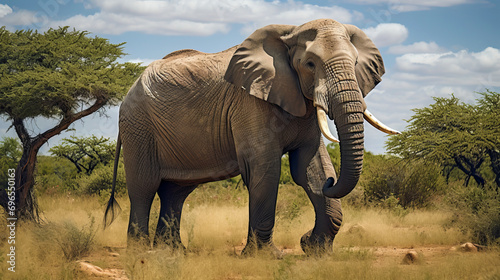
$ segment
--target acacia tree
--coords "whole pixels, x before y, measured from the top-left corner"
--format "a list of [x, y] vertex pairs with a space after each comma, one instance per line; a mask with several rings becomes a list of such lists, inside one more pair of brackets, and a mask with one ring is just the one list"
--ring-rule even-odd
[[53, 156], [65, 158], [72, 162], [75, 166], [78, 173], [86, 172], [84, 173], [89, 176], [99, 164], [106, 165], [113, 160], [115, 151], [115, 143], [109, 141], [109, 138], [101, 137], [99, 138], [94, 135], [87, 137], [82, 137], [70, 136], [70, 138], [64, 138], [61, 144], [53, 147], [49, 150]]
[[490, 166], [495, 175], [496, 186], [500, 188], [500, 94], [487, 89], [486, 92], [478, 93], [483, 97], [478, 100], [477, 113], [482, 121], [482, 125], [486, 131], [485, 136], [485, 148], [490, 158]]
[[[20, 30], [12, 33], [3, 26], [0, 30], [0, 115], [4, 115], [16, 132], [22, 144], [22, 155], [15, 172], [16, 188], [16, 217], [38, 221], [38, 211], [33, 190], [36, 159], [39, 148], [52, 137], [67, 129], [72, 123], [99, 110], [104, 110], [104, 106], [115, 105], [121, 100], [133, 82], [143, 69], [138, 64], [128, 63], [118, 63], [117, 59], [124, 55], [123, 44], [112, 44], [106, 38], [90, 37], [88, 32], [71, 30], [67, 27], [49, 30], [43, 33], [30, 30]], [[38, 117], [57, 119], [57, 124], [53, 127], [37, 134], [27, 125], [28, 121], [36, 123]], [[0, 189], [0, 204], [7, 210], [7, 195], [5, 189]]]
[[496, 182], [499, 187], [500, 166], [498, 161], [500, 142], [500, 122], [498, 112], [500, 101], [499, 93], [488, 91], [480, 94], [484, 97], [478, 100], [478, 105], [471, 105], [463, 103], [457, 98], [453, 96], [449, 98], [434, 98], [435, 103], [420, 109], [414, 109], [415, 114], [410, 118], [408, 128], [399, 135], [391, 136], [386, 143], [389, 153], [396, 154], [407, 159], [420, 159], [429, 160], [440, 164], [448, 173], [456, 167], [466, 175], [465, 184], [469, 184], [471, 177], [481, 186], [485, 186], [486, 181], [481, 173], [480, 168], [489, 156], [492, 169], [496, 174]]

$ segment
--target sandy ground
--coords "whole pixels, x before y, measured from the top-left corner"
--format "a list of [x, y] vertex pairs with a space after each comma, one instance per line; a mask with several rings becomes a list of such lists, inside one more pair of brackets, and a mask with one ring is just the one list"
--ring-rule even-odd
[[[372, 265], [382, 267], [386, 266], [423, 265], [434, 265], [444, 261], [451, 255], [480, 253], [486, 248], [469, 243], [454, 247], [446, 246], [418, 247], [412, 248], [384, 247], [354, 247], [347, 249], [353, 251], [364, 251], [369, 250], [374, 257]], [[95, 251], [90, 255], [81, 260], [77, 261], [79, 269], [86, 279], [113, 279], [124, 280], [129, 279], [120, 260], [120, 256], [126, 253], [126, 247], [106, 247], [99, 250]], [[301, 255], [304, 254], [300, 250], [286, 249], [282, 251], [286, 254]], [[237, 255], [241, 254], [242, 246], [235, 248]], [[99, 264], [106, 264], [106, 267], [100, 267]]]

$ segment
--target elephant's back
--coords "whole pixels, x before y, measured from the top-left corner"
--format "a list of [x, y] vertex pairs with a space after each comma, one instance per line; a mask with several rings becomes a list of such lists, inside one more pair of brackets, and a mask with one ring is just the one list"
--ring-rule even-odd
[[[191, 50], [171, 54], [165, 58], [151, 63], [137, 82], [136, 89], [128, 94], [140, 96], [140, 98], [132, 98], [128, 96], [124, 103], [141, 102], [139, 115], [145, 115], [153, 133], [155, 153], [158, 157], [163, 179], [177, 179], [189, 177], [222, 177], [237, 171], [236, 156], [230, 125], [231, 116], [238, 101], [233, 86], [223, 80], [225, 69], [231, 55], [207, 54]], [[127, 108], [132, 108], [129, 103]]]
[[174, 95], [177, 94], [187, 94], [195, 92], [199, 92], [205, 88], [223, 82], [223, 78], [232, 54], [232, 48], [223, 52], [213, 54], [209, 53], [205, 53], [198, 51], [189, 49], [187, 50], [180, 50], [169, 54], [162, 59], [152, 62], [145, 70], [141, 78], [144, 86], [157, 96], [164, 94]]

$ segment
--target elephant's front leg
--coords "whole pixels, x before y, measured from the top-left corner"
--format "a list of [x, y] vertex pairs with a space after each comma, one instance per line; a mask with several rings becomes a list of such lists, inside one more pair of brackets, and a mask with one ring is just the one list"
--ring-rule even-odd
[[327, 197], [323, 195], [322, 189], [328, 177], [337, 178], [328, 153], [322, 141], [320, 141], [318, 148], [303, 148], [290, 153], [290, 160], [291, 172], [295, 182], [303, 187], [311, 201], [314, 207], [315, 213], [315, 224], [313, 229], [305, 234], [301, 239], [301, 247], [306, 254], [321, 254], [332, 250], [333, 241], [340, 228], [342, 221], [342, 212], [340, 200]]
[[[255, 160], [240, 160], [240, 166], [243, 166], [242, 171], [242, 177], [248, 188], [249, 194], [249, 226], [247, 243], [242, 253], [244, 255], [252, 254], [260, 249], [269, 250], [277, 257], [281, 257], [281, 253], [275, 246], [272, 239], [275, 220], [276, 205], [280, 172], [280, 156], [272, 160], [267, 160], [262, 157], [255, 157]], [[257, 160], [260, 158], [262, 161]]]

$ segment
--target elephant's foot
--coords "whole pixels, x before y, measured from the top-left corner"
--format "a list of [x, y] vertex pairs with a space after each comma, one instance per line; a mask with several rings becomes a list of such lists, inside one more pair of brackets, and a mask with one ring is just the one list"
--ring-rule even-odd
[[272, 238], [268, 238], [267, 241], [263, 241], [258, 238], [257, 239], [255, 235], [248, 237], [246, 245], [241, 254], [241, 256], [249, 257], [250, 256], [265, 255], [269, 255], [277, 259], [281, 259], [283, 256], [283, 252], [276, 247], [272, 241]]
[[261, 246], [256, 246], [247, 244], [241, 253], [241, 256], [246, 257], [253, 257], [261, 255], [265, 256], [267, 255], [277, 259], [282, 259], [284, 255], [282, 251], [277, 248], [274, 244], [268, 244]]
[[325, 235], [320, 235], [312, 234], [312, 229], [302, 236], [300, 243], [302, 249], [306, 255], [310, 255], [321, 256], [332, 252], [332, 246], [334, 237], [329, 236]]

